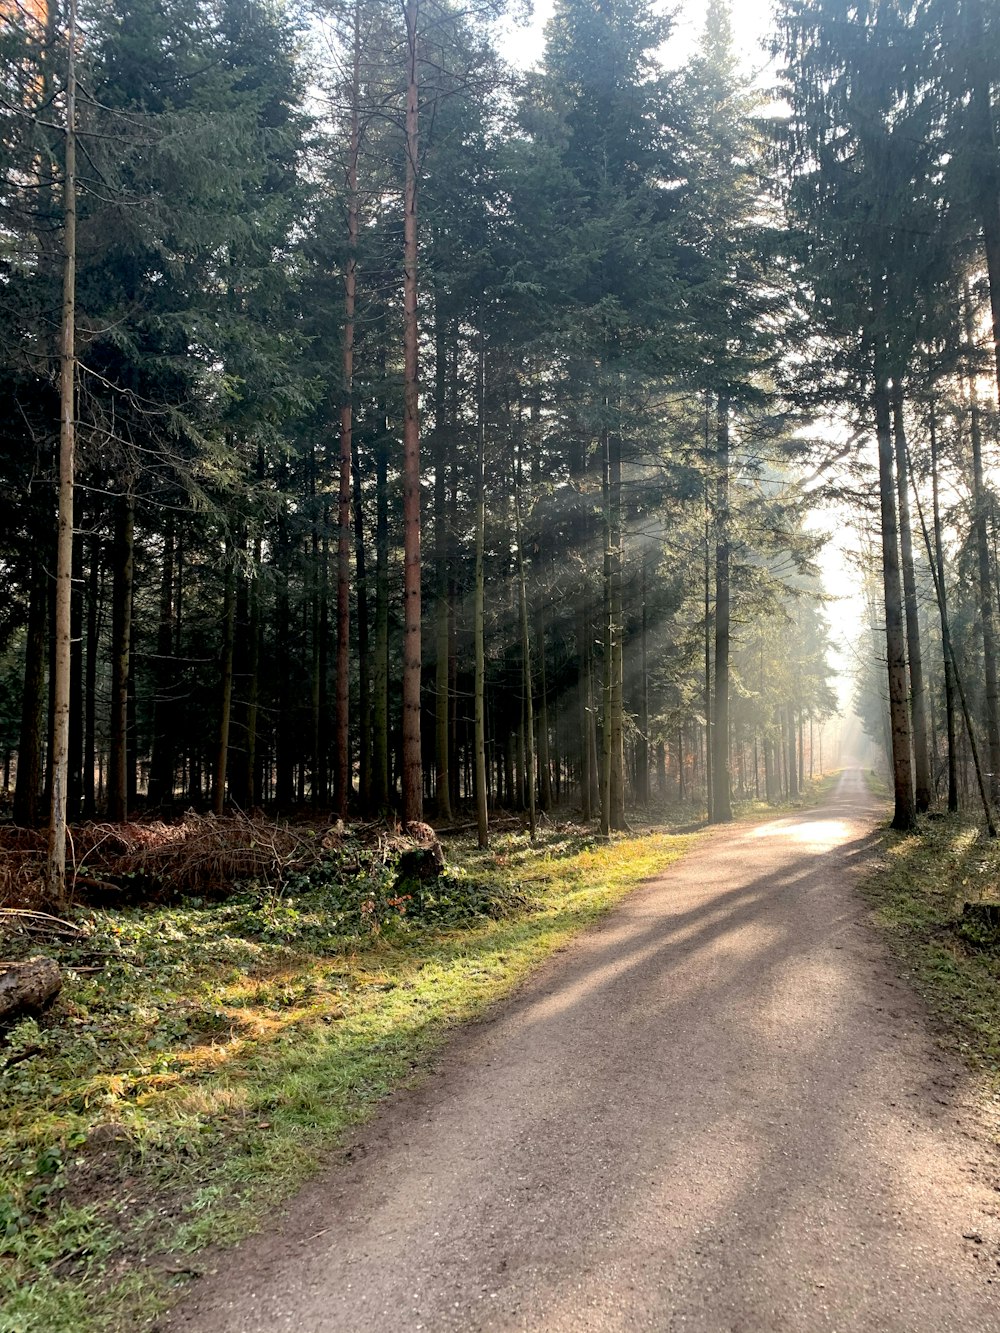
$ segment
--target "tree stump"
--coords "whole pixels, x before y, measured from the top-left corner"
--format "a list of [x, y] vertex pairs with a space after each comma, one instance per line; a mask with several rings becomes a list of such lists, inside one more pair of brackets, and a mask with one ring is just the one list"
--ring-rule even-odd
[[977, 902], [964, 902], [962, 912], [963, 918], [966, 923], [973, 923], [987, 930], [1000, 930], [1000, 902], [976, 901]]
[[0, 963], [0, 1022], [6, 1022], [30, 1014], [37, 1014], [50, 1005], [61, 989], [62, 979], [59, 967], [53, 959], [43, 956], [39, 956], [20, 963]]

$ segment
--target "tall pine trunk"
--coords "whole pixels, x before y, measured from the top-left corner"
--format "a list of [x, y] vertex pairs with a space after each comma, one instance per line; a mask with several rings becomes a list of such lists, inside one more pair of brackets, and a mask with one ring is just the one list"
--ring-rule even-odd
[[485, 585], [484, 572], [485, 548], [485, 448], [486, 432], [485, 409], [485, 351], [483, 331], [479, 331], [477, 387], [477, 446], [474, 616], [474, 785], [478, 846], [484, 849], [488, 843], [488, 818], [485, 740]]
[[728, 393], [718, 395], [715, 470], [716, 493], [715, 508], [716, 545], [715, 550], [715, 587], [714, 700], [712, 766], [712, 822], [724, 822], [732, 819], [729, 755], [729, 687], [731, 600], [730, 579], [730, 430]]
[[333, 748], [334, 788], [333, 805], [334, 813], [343, 818], [346, 814], [351, 781], [349, 767], [349, 729], [350, 555], [352, 519], [351, 506], [353, 443], [353, 398], [356, 300], [357, 290], [357, 247], [359, 226], [358, 165], [360, 148], [361, 42], [361, 0], [356, 0], [353, 13], [350, 121], [346, 175], [347, 189], [347, 255], [344, 274], [344, 327], [342, 339], [342, 374], [339, 446], [336, 638], [334, 743]]
[[220, 700], [213, 791], [213, 812], [218, 818], [224, 814], [226, 794], [230, 729], [233, 693], [234, 657], [236, 629], [236, 606], [234, 553], [231, 543], [227, 543], [222, 627], [223, 631], [220, 660]]
[[919, 610], [914, 566], [909, 501], [907, 450], [901, 385], [894, 384], [892, 395], [893, 428], [895, 449], [900, 543], [910, 687], [916, 811], [923, 814], [930, 808], [932, 793], [926, 702], [919, 623]]
[[53, 739], [50, 761], [50, 802], [46, 878], [48, 895], [58, 907], [66, 901], [66, 824], [69, 766], [71, 680], [73, 539], [74, 535], [76, 276], [76, 0], [69, 0], [69, 24], [67, 54], [65, 146], [63, 186], [63, 291], [60, 348], [60, 423], [57, 540], [56, 556], [53, 673], [54, 680]]
[[156, 663], [154, 673], [153, 745], [148, 794], [150, 808], [169, 811], [173, 801], [175, 725], [173, 701], [174, 680], [177, 666], [173, 653], [174, 629], [174, 518], [172, 510], [168, 509], [164, 521]]
[[521, 637], [522, 675], [525, 706], [524, 734], [525, 740], [525, 791], [529, 820], [529, 835], [534, 840], [536, 829], [536, 798], [533, 693], [533, 679], [525, 564], [524, 560], [520, 494], [520, 465], [518, 461], [514, 481], [515, 534], [518, 556], [518, 590]]
[[435, 642], [435, 778], [437, 815], [440, 820], [451, 821], [450, 722], [449, 653], [450, 647], [450, 588], [447, 484], [446, 374], [448, 367], [446, 352], [445, 327], [439, 296], [435, 309], [435, 378], [434, 399], [435, 413], [434, 444], [435, 468], [434, 489]]
[[368, 580], [366, 559], [362, 481], [359, 451], [356, 435], [352, 433], [352, 466], [355, 549], [355, 579], [357, 591], [357, 632], [359, 675], [359, 701], [358, 716], [360, 737], [359, 756], [359, 794], [362, 813], [367, 816], [371, 812], [372, 786], [371, 654], [369, 626]]
[[423, 819], [423, 783], [421, 741], [421, 567], [419, 420], [419, 357], [417, 247], [417, 195], [419, 163], [417, 36], [419, 0], [405, 0], [405, 17], [407, 52], [407, 73], [405, 126], [404, 237], [404, 280], [403, 284], [404, 340], [403, 485], [404, 553], [404, 624], [402, 758], [402, 811], [404, 823]]
[[108, 819], [124, 823], [128, 812], [128, 704], [131, 655], [131, 633], [134, 563], [134, 499], [131, 476], [125, 478], [125, 490], [116, 503], [112, 560], [113, 564], [111, 670], [112, 679], [109, 766], [107, 801]]
[[900, 569], [890, 399], [883, 358], [877, 357], [875, 369], [874, 408], [878, 448], [883, 580], [891, 745], [894, 794], [893, 828], [905, 831], [915, 828], [916, 809], [913, 783], [906, 671], [906, 649]]

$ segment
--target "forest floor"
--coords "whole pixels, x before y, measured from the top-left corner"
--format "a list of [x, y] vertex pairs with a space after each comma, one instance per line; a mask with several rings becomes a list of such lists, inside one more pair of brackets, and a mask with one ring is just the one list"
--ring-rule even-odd
[[894, 962], [856, 885], [863, 876], [899, 948], [914, 948], [915, 908], [900, 925], [897, 872], [922, 877], [921, 847], [885, 837], [884, 806], [854, 769], [817, 808], [767, 822], [712, 830], [669, 870], [636, 891], [535, 973], [497, 1015], [454, 1036], [427, 1077], [399, 1093], [258, 1237], [202, 1261], [208, 1272], [160, 1327], [190, 1333], [255, 1333], [293, 1326], [314, 1333], [402, 1330], [700, 1330], [704, 1333], [852, 1330], [892, 1333], [988, 1333], [1000, 1319], [1000, 1172], [990, 1087], [941, 1046], [939, 1026]]
[[[673, 826], [646, 827], [601, 846], [590, 827], [544, 824], [534, 845], [513, 826], [495, 834], [486, 854], [460, 833], [446, 838], [447, 874], [417, 901], [395, 894], [391, 869], [350, 834], [335, 839], [317, 871], [285, 871], [281, 881], [216, 900], [194, 896], [158, 900], [171, 875], [167, 847], [177, 841], [187, 878], [218, 874], [217, 827], [197, 819], [175, 833], [136, 825], [119, 831], [94, 828], [77, 841], [81, 863], [115, 870], [120, 884], [155, 888], [156, 900], [100, 909], [81, 905], [62, 926], [42, 918], [0, 917], [3, 957], [50, 954], [64, 967], [65, 985], [54, 1009], [4, 1032], [0, 1044], [0, 1329], [4, 1333], [62, 1333], [143, 1327], [170, 1301], [173, 1289], [206, 1267], [199, 1255], [208, 1242], [232, 1242], [266, 1222], [276, 1204], [323, 1166], [348, 1129], [369, 1117], [390, 1091], [420, 1074], [453, 1026], [476, 1017], [513, 990], [532, 968], [644, 879], [661, 871], [693, 844], [690, 811]], [[302, 829], [282, 832], [281, 857], [297, 857]], [[249, 847], [245, 848], [272, 864], [274, 848]]]
[[[445, 839], [449, 870], [433, 899], [418, 903], [393, 900], [390, 877], [351, 867], [351, 838], [337, 843], [338, 882], [308, 882], [290, 873], [279, 888], [248, 890], [223, 902], [184, 898], [109, 910], [78, 909], [66, 933], [4, 940], [3, 954], [47, 952], [61, 960], [67, 981], [57, 1006], [41, 1021], [20, 1023], [0, 1045], [0, 1332], [57, 1333], [146, 1327], [192, 1278], [223, 1270], [230, 1261], [220, 1248], [273, 1223], [274, 1208], [311, 1177], [325, 1177], [348, 1141], [394, 1090], [420, 1080], [453, 1026], [481, 1016], [633, 888], [703, 841], [687, 811], [670, 826], [641, 827], [606, 848], [578, 824], [544, 826], [534, 847], [513, 826], [498, 834], [485, 855], [461, 832]], [[923, 959], [926, 934], [953, 928], [953, 895], [942, 894], [933, 921], [913, 911], [914, 880], [947, 859], [955, 886], [970, 870], [984, 877], [971, 833], [942, 822], [930, 824], [922, 840], [887, 840], [879, 872], [869, 883], [897, 946]], [[1000, 1008], [996, 954], [954, 936], [947, 954], [969, 959], [981, 1012], [958, 992], [950, 966], [929, 966], [931, 981], [943, 978], [954, 1043], [984, 1068], [995, 1067]], [[208, 829], [195, 826], [185, 836], [185, 874], [204, 874]], [[113, 854], [136, 856], [140, 880], [163, 849], [154, 837], [147, 848], [122, 847]], [[801, 811], [826, 799], [837, 779], [826, 778], [788, 809]], [[749, 803], [740, 811], [741, 828], [782, 812]], [[965, 1015], [977, 1013], [978, 1039], [961, 1028]], [[366, 1151], [360, 1138], [347, 1157]]]

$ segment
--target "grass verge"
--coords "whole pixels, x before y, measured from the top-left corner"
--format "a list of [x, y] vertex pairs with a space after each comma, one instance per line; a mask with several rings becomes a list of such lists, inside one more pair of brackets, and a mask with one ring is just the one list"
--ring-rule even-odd
[[0, 1052], [0, 1330], [4, 1333], [91, 1333], [147, 1327], [183, 1281], [200, 1270], [198, 1254], [208, 1243], [232, 1243], [252, 1230], [314, 1170], [350, 1126], [362, 1123], [389, 1092], [417, 1075], [454, 1025], [474, 1018], [512, 990], [536, 964], [646, 878], [664, 869], [686, 849], [692, 838], [660, 832], [599, 845], [583, 830], [547, 830], [532, 847], [522, 835], [497, 836], [487, 854], [457, 842], [447, 848], [455, 868], [431, 906], [393, 898], [384, 881], [353, 881], [349, 901], [342, 886], [307, 884], [284, 898], [257, 891], [214, 907], [199, 904], [91, 913], [79, 920], [80, 934], [23, 949], [58, 956], [68, 978], [57, 1006], [44, 1020], [19, 1023]]
[[972, 1067], [988, 1076], [995, 1093], [1000, 1093], [1000, 932], [963, 915], [964, 902], [1000, 901], [1000, 847], [988, 841], [966, 816], [945, 816], [923, 820], [917, 834], [886, 833], [879, 862], [860, 888], [908, 975], [943, 1026], [945, 1038]]

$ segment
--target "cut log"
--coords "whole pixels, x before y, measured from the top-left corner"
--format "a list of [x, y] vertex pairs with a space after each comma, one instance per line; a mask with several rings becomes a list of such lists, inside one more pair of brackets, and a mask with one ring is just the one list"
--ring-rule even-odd
[[39, 956], [20, 963], [0, 963], [0, 1022], [5, 1022], [26, 1015], [39, 1013], [52, 1002], [61, 989], [62, 977], [59, 967], [53, 959], [43, 956]]

